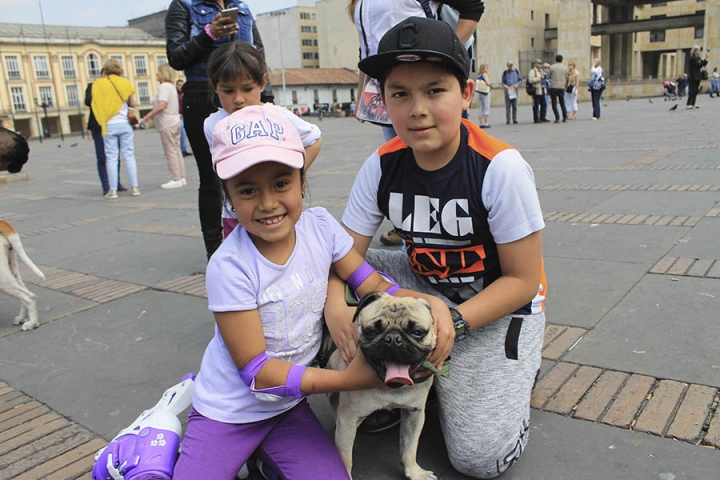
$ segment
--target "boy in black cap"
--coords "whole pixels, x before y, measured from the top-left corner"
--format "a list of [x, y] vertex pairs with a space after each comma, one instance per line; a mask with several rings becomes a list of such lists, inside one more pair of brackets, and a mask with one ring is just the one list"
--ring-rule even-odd
[[[355, 180], [342, 221], [354, 239], [356, 247], [374, 267], [391, 275], [402, 287], [442, 298], [450, 308], [446, 311], [433, 311], [438, 331], [438, 345], [429, 360], [438, 367], [453, 353], [449, 378], [436, 377], [440, 418], [450, 461], [458, 471], [476, 478], [493, 478], [515, 463], [527, 444], [531, 389], [540, 364], [544, 329], [545, 276], [543, 271], [541, 231], [544, 225], [531, 169], [517, 150], [493, 138], [471, 122], [461, 118], [463, 108], [468, 108], [474, 92], [474, 82], [468, 79], [470, 61], [462, 44], [448, 24], [431, 19], [410, 17], [391, 28], [380, 41], [378, 53], [359, 62], [360, 70], [380, 80], [389, 115], [398, 135], [369, 156]], [[346, 362], [356, 353], [350, 309], [343, 304], [340, 283], [333, 281], [325, 312], [330, 330]], [[407, 253], [394, 250], [367, 250], [384, 217], [389, 219], [406, 243]]]

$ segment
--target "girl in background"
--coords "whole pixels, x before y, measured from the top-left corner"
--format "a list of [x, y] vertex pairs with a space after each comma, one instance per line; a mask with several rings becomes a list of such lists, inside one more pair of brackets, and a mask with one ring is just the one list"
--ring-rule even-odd
[[[236, 111], [248, 106], [259, 106], [279, 112], [295, 127], [301, 138], [305, 151], [305, 170], [309, 169], [319, 152], [322, 144], [320, 129], [315, 125], [305, 121], [285, 108], [268, 103], [262, 103], [261, 92], [265, 87], [267, 79], [265, 62], [259, 51], [247, 43], [235, 42], [224, 45], [215, 51], [208, 62], [208, 74], [210, 85], [218, 97], [222, 108], [209, 116], [204, 123], [204, 131], [207, 143], [212, 148], [212, 134], [214, 126], [220, 121]], [[228, 236], [238, 223], [226, 199], [222, 213], [223, 231], [224, 238]]]

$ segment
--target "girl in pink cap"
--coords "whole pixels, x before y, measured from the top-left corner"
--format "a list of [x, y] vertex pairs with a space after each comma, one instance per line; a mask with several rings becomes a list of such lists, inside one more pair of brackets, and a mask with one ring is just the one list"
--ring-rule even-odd
[[381, 387], [384, 383], [359, 354], [343, 372], [309, 367], [321, 348], [324, 310], [330, 268], [361, 295], [373, 291], [385, 291], [391, 294], [425, 298], [433, 309], [448, 309], [437, 298], [402, 289], [386, 281], [352, 248], [353, 239], [323, 207], [303, 209], [305, 153], [299, 134], [280, 111], [259, 106], [247, 106], [222, 119], [214, 126], [211, 151], [214, 167], [240, 227], [234, 229], [211, 258], [206, 271], [208, 303], [216, 321], [215, 335], [207, 347], [196, 382], [193, 405], [174, 476], [176, 480], [206, 478], [231, 480], [252, 455], [284, 479], [316, 479], [321, 471], [323, 478], [341, 479], [349, 477], [338, 452], [304, 398], [309, 394]]

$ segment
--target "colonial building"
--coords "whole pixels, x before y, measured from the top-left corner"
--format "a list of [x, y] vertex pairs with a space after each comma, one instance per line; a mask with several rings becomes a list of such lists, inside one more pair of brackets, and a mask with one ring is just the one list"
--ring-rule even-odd
[[164, 39], [155, 37], [138, 28], [120, 27], [82, 27], [0, 23], [0, 125], [18, 131], [27, 137], [33, 137], [79, 133], [85, 128], [88, 111], [84, 104], [84, 94], [87, 85], [99, 77], [103, 63], [108, 59], [115, 59], [122, 65], [124, 74], [134, 85], [141, 112], [152, 108], [151, 101], [157, 91], [156, 71], [158, 66], [167, 63]]
[[273, 70], [270, 75], [275, 97], [275, 103], [302, 111], [304, 107], [314, 112], [318, 107], [322, 107], [325, 111], [334, 107], [349, 108], [349, 104], [355, 101], [358, 79], [357, 73], [352, 70], [341, 68], [326, 68], [322, 69], [308, 68], [300, 68], [296, 69], [285, 69], [283, 79], [283, 72], [277, 69]]

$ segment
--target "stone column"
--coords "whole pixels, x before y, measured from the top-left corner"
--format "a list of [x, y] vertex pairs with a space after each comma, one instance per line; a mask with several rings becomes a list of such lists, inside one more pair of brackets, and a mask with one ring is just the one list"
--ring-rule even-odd
[[720, 57], [720, 0], [707, 0], [705, 7], [704, 42], [704, 47], [711, 50], [711, 55], [710, 59], [715, 65]]

